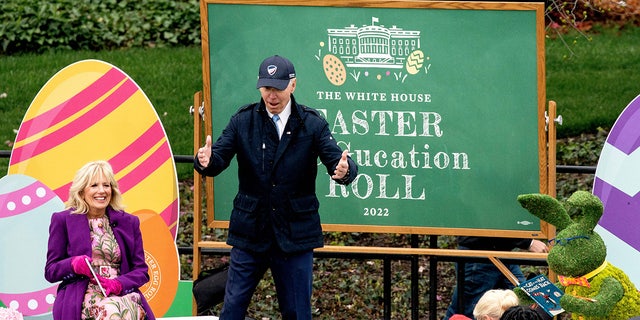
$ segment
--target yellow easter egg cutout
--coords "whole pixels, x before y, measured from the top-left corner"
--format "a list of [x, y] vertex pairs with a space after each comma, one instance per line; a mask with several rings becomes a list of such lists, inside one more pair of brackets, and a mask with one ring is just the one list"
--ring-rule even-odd
[[169, 140], [155, 109], [142, 89], [122, 70], [106, 62], [98, 60], [83, 60], [68, 65], [50, 78], [38, 93], [27, 110], [18, 131], [9, 162], [8, 174], [22, 174], [36, 179], [53, 191], [63, 201], [67, 200], [71, 182], [77, 170], [89, 161], [106, 160], [112, 165], [128, 213], [138, 212], [141, 219], [141, 229], [153, 283], [145, 288], [155, 315], [160, 318], [172, 306], [179, 281], [179, 263], [175, 241], [178, 224], [179, 205], [177, 175]]
[[68, 197], [68, 190], [75, 172], [87, 162], [101, 159], [109, 162], [112, 166], [129, 212], [145, 209], [151, 210], [161, 215], [175, 237], [177, 226], [179, 209], [177, 175], [169, 142], [161, 122], [153, 106], [141, 88], [124, 72], [111, 64], [97, 60], [83, 60], [67, 66], [54, 75], [40, 90], [26, 112], [16, 137], [9, 164], [9, 174], [23, 174], [36, 178], [53, 190], [65, 202]]

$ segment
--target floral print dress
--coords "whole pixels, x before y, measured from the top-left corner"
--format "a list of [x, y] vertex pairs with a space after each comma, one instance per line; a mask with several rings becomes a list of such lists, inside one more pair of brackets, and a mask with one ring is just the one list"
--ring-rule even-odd
[[[98, 285], [90, 282], [86, 291], [83, 303], [82, 312], [82, 319], [91, 320], [121, 319], [128, 320], [140, 320], [145, 319], [145, 312], [141, 304], [141, 298], [139, 294], [135, 292], [121, 296], [111, 295], [105, 298]], [[115, 278], [119, 276], [120, 265], [121, 261], [121, 252], [110, 225], [107, 217], [89, 219], [89, 225], [92, 244], [92, 267], [96, 274], [106, 278]]]

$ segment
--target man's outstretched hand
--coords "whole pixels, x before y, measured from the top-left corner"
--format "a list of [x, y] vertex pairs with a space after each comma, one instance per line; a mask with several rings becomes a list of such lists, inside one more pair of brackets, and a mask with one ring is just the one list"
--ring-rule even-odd
[[210, 135], [207, 135], [205, 144], [203, 147], [199, 148], [197, 155], [198, 161], [202, 167], [207, 167], [209, 163], [211, 155], [211, 151], [212, 139]]
[[339, 162], [334, 171], [334, 175], [330, 177], [335, 180], [340, 180], [342, 179], [346, 176], [349, 171], [349, 164], [347, 158], [349, 152], [348, 150], [344, 150], [341, 156], [341, 158]]

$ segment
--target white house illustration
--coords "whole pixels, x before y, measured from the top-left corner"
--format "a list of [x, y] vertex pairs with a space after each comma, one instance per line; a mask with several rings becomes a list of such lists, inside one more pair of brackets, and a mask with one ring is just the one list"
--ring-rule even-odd
[[338, 56], [348, 67], [361, 68], [403, 68], [405, 62], [408, 55], [414, 51], [420, 48], [420, 31], [410, 31], [394, 26], [387, 28], [382, 25], [376, 25], [375, 23], [379, 22], [377, 17], [372, 17], [371, 25], [363, 25], [361, 28], [354, 25], [340, 29], [327, 29], [328, 37], [328, 51], [332, 54]]

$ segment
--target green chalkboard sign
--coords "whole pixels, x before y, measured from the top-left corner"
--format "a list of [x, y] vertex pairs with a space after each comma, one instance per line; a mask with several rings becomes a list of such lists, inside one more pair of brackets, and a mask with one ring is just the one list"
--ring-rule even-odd
[[[541, 224], [517, 204], [516, 195], [543, 191], [547, 179], [544, 122], [545, 107], [543, 3], [509, 3], [366, 1], [294, 1], [209, 1], [202, 2], [204, 91], [205, 108], [210, 108], [214, 141], [239, 106], [261, 99], [255, 87], [259, 63], [266, 57], [277, 53], [288, 58], [295, 64], [297, 75], [296, 98], [298, 102], [320, 110], [327, 119], [334, 136], [359, 165], [359, 175], [354, 183], [345, 187], [333, 183], [322, 167], [316, 181], [325, 231], [391, 231], [417, 233], [483, 234], [505, 231], [509, 234], [537, 234]], [[228, 221], [237, 187], [237, 168], [235, 164], [215, 179], [215, 221]]]

